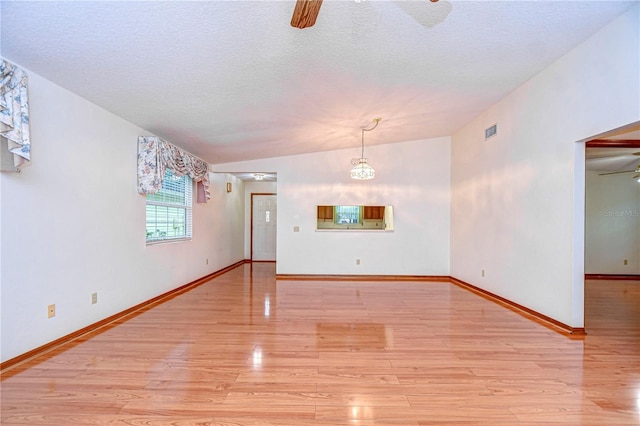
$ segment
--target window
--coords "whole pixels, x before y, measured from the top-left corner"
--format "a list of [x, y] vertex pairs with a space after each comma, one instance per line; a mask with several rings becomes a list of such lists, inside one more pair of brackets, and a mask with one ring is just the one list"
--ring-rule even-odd
[[393, 211], [393, 206], [377, 205], [366, 205], [362, 206], [348, 205], [318, 205], [317, 209], [316, 230], [374, 230], [391, 231], [394, 229]]
[[180, 177], [175, 176], [168, 168], [164, 176], [161, 189], [156, 194], [147, 194], [146, 209], [146, 243], [160, 242], [170, 240], [190, 239], [192, 235], [192, 179], [185, 175]]
[[335, 213], [334, 217], [335, 223], [342, 224], [356, 224], [361, 223], [361, 206], [335, 206]]

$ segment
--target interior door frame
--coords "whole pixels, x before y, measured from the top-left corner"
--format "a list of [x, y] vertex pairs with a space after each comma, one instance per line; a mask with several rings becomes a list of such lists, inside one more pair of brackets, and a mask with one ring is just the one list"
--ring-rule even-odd
[[599, 135], [582, 141], [575, 145], [580, 148], [575, 150], [576, 156], [576, 166], [574, 170], [577, 178], [574, 182], [574, 197], [577, 202], [574, 206], [574, 251], [574, 279], [573, 288], [574, 294], [572, 298], [573, 312], [581, 317], [582, 326], [587, 332], [587, 325], [585, 321], [585, 302], [586, 236], [586, 148], [640, 148], [640, 140], [614, 139], [610, 137], [638, 127], [640, 122], [634, 122], [619, 128], [613, 129]]
[[[250, 261], [253, 261], [253, 241], [254, 219], [253, 214], [254, 200], [254, 196], [276, 196], [277, 198], [277, 193], [269, 192], [271, 193], [251, 193], [250, 220]], [[276, 233], [276, 245], [277, 243], [277, 231]], [[277, 260], [277, 252], [276, 254], [276, 262]], [[277, 221], [276, 223], [276, 230], [277, 228]]]

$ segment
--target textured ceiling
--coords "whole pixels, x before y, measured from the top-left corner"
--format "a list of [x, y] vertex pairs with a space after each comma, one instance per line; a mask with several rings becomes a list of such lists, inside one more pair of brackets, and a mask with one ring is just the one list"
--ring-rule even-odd
[[291, 1], [131, 1], [127, 2], [109, 1], [1, 1], [2, 56], [41, 75], [141, 127], [196, 154], [212, 164], [353, 147], [360, 145], [360, 129], [371, 124], [373, 117], [383, 117], [380, 127], [366, 136], [366, 145], [397, 142], [449, 135], [633, 5], [634, 1], [439, 1], [324, 1], [315, 27], [300, 30], [289, 25], [295, 3]]

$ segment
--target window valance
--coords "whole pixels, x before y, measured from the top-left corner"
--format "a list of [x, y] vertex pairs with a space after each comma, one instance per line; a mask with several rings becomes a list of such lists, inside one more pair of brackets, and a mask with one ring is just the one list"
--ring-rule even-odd
[[20, 171], [21, 166], [28, 165], [30, 158], [30, 145], [28, 99], [28, 77], [25, 71], [2, 58], [0, 65], [0, 134], [7, 139], [9, 152], [13, 154], [13, 160], [16, 171]]
[[208, 166], [206, 162], [160, 138], [156, 137], [140, 136], [138, 140], [138, 192], [142, 194], [153, 194], [161, 190], [164, 175], [168, 167], [177, 177], [186, 175], [197, 182], [197, 203], [205, 203], [210, 199]]

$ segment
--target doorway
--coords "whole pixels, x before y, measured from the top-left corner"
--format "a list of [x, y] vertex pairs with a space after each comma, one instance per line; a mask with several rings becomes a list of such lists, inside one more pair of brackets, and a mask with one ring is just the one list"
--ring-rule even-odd
[[266, 194], [257, 194], [251, 194], [251, 261], [276, 261], [277, 212], [277, 195], [272, 193]]
[[[637, 283], [639, 282], [640, 248], [637, 201], [639, 195], [637, 179], [640, 159], [640, 121], [585, 141], [582, 159], [586, 175], [582, 179], [582, 192], [585, 196], [583, 222], [583, 251], [584, 255], [582, 283], [585, 323], [586, 332], [600, 326], [612, 325], [614, 320], [625, 320], [628, 312], [621, 308], [624, 304], [637, 305]], [[588, 323], [590, 317], [599, 319], [603, 324]], [[627, 284], [636, 282], [630, 286], [636, 289], [636, 293], [627, 291]], [[626, 289], [621, 292], [615, 292], [618, 287]], [[626, 312], [624, 316], [619, 317], [621, 312]], [[617, 280], [630, 280], [625, 283]], [[594, 311], [600, 315], [594, 317]]]

